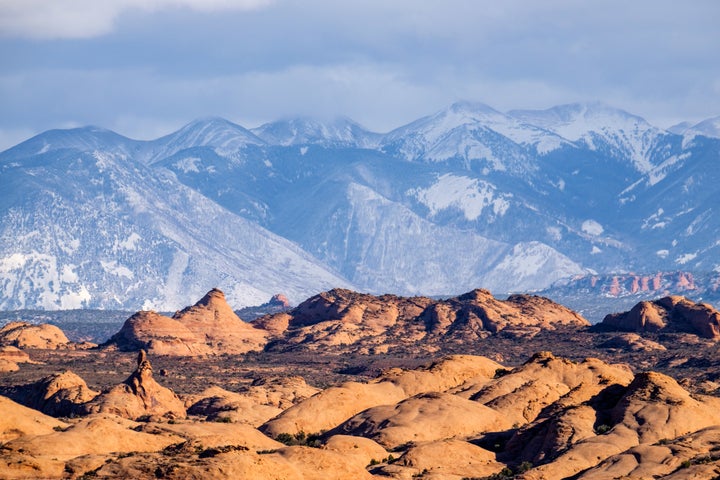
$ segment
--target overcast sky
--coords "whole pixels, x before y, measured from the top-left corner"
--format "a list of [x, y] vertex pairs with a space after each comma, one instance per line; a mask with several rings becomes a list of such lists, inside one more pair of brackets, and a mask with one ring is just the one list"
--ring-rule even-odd
[[385, 132], [460, 100], [483, 102], [501, 111], [517, 108], [540, 108], [580, 101], [601, 101], [641, 116], [661, 128], [685, 120], [696, 122], [720, 114], [720, 0], [606, 0], [602, 1], [560, 0], [352, 0], [0, 0], [0, 151], [46, 129], [90, 125], [106, 127], [133, 138], [156, 138], [200, 117], [221, 116], [249, 128], [280, 118], [302, 115], [324, 118], [346, 115], [372, 131]]

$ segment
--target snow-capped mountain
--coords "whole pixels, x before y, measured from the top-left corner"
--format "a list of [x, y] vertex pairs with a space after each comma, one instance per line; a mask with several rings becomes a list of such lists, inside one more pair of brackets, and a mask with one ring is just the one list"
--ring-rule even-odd
[[0, 221], [0, 308], [73, 308], [88, 307], [174, 310], [216, 285], [223, 288], [235, 305], [252, 305], [264, 302], [278, 291], [284, 292], [296, 302], [305, 298], [308, 291], [320, 291], [340, 284], [351, 285], [292, 243], [239, 216], [230, 213], [197, 192], [133, 159], [106, 152], [63, 149], [23, 158], [12, 149], [0, 155], [0, 188], [3, 192]]
[[135, 141], [96, 127], [49, 131], [0, 154], [0, 308], [59, 308], [83, 306], [174, 309], [216, 285], [224, 290], [235, 307], [261, 303], [281, 291], [296, 302], [327, 288], [345, 286], [375, 293], [444, 295], [481, 287], [500, 293], [542, 289], [564, 278], [591, 273], [673, 270], [720, 271], [720, 217], [716, 213], [720, 187], [720, 140], [708, 136], [671, 133], [658, 129], [637, 116], [600, 104], [573, 104], [542, 111], [499, 112], [486, 105], [463, 102], [382, 135], [371, 133], [346, 118], [327, 123], [309, 119], [286, 119], [249, 130], [220, 118], [196, 120], [174, 133], [152, 141]]
[[652, 126], [640, 117], [598, 102], [592, 103], [562, 105], [544, 111], [518, 110], [508, 112], [511, 116], [553, 132], [565, 139], [576, 143], [581, 142], [590, 150], [603, 152], [603, 154], [630, 161], [634, 168], [641, 173], [649, 171], [654, 165], [652, 158], [653, 150], [663, 148], [668, 134], [662, 130]]
[[253, 133], [270, 144], [283, 146], [300, 145], [318, 145], [326, 147], [343, 147], [372, 148], [376, 147], [380, 138], [379, 134], [368, 131], [356, 123], [346, 118], [340, 118], [328, 123], [309, 118], [297, 118], [278, 121], [265, 124], [252, 130]]
[[694, 125], [689, 122], [683, 122], [668, 129], [671, 132], [688, 137], [693, 137], [699, 135], [714, 138], [720, 138], [720, 116], [719, 116], [704, 120]]

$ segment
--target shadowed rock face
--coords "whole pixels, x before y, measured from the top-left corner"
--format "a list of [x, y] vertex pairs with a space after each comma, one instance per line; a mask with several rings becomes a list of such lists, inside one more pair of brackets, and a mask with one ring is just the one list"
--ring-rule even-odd
[[377, 296], [340, 289], [335, 289], [312, 297], [288, 312], [262, 318], [255, 322], [260, 328], [266, 328], [280, 338], [280, 344], [310, 349], [342, 345], [356, 345], [361, 353], [380, 353], [395, 345], [421, 342], [427, 347], [446, 341], [473, 341], [501, 331], [513, 332], [519, 335], [534, 335], [541, 329], [553, 329], [560, 325], [589, 326], [587, 320], [571, 310], [542, 297], [525, 295], [514, 295], [503, 301], [495, 299], [489, 291], [478, 289], [447, 300], [435, 300], [425, 297], [400, 297], [392, 295]]
[[683, 297], [677, 296], [671, 296], [652, 301], [643, 301], [634, 306], [630, 311], [626, 312], [607, 315], [601, 324], [601, 328], [615, 330], [641, 332], [655, 332], [659, 331], [692, 333], [708, 339], [720, 340], [720, 313], [708, 304], [693, 302]]

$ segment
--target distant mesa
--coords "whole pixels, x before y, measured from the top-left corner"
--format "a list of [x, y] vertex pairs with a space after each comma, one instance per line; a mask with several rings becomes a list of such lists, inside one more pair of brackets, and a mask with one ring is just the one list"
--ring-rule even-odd
[[679, 332], [692, 333], [704, 338], [715, 340], [720, 340], [720, 313], [707, 303], [696, 303], [684, 297], [678, 296], [669, 296], [653, 301], [642, 301], [626, 312], [610, 314], [606, 316], [598, 327], [599, 329], [635, 332]]
[[172, 318], [153, 311], [139, 311], [126, 320], [120, 331], [111, 337], [106, 346], [114, 345], [122, 351], [135, 351], [143, 349], [155, 355], [193, 356], [225, 353], [240, 354], [255, 350], [261, 350], [266, 342], [267, 333], [241, 320], [227, 303], [224, 293], [217, 289], [213, 289], [195, 304], [175, 313]]

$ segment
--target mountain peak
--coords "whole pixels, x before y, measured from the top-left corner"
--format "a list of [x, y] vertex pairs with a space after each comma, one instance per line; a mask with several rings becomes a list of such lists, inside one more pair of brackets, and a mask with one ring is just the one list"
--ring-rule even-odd
[[194, 120], [177, 131], [150, 143], [150, 148], [144, 155], [150, 163], [160, 159], [169, 157], [178, 152], [192, 147], [211, 147], [219, 154], [229, 154], [249, 145], [263, 145], [265, 142], [243, 127], [220, 117], [207, 117]]
[[366, 148], [371, 148], [376, 145], [379, 135], [368, 131], [352, 120], [346, 117], [340, 116], [328, 121], [324, 121], [311, 117], [301, 117], [289, 118], [265, 124], [252, 130], [251, 132], [268, 143], [282, 146], [316, 144], [327, 146], [344, 146]]

